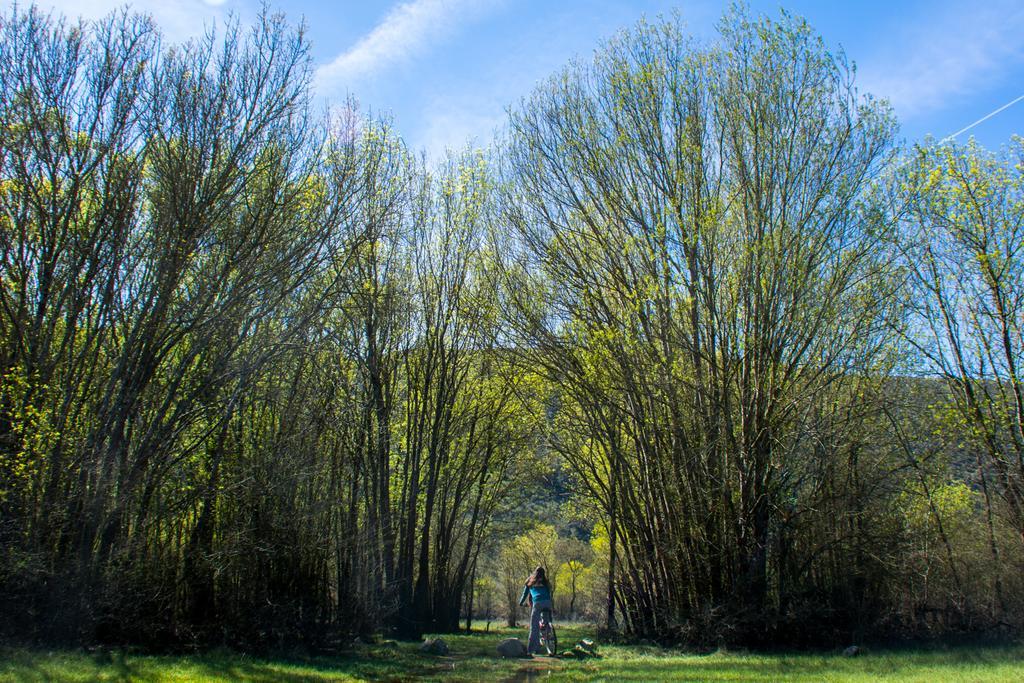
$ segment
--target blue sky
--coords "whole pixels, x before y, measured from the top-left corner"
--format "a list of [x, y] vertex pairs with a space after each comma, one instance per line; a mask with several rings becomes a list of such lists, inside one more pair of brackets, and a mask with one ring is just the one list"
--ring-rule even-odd
[[[336, 103], [351, 92], [365, 108], [390, 113], [410, 146], [438, 157], [446, 147], [461, 147], [468, 139], [484, 145], [504, 120], [506, 107], [528, 93], [536, 83], [575, 57], [587, 58], [602, 39], [642, 18], [678, 9], [693, 34], [710, 38], [727, 2], [648, 0], [421, 0], [383, 1], [271, 0], [270, 4], [296, 22], [305, 17], [317, 67], [316, 93]], [[901, 136], [912, 142], [929, 133], [942, 139], [1024, 93], [1024, 3], [1020, 0], [964, 1], [867, 0], [858, 2], [750, 1], [753, 11], [775, 15], [780, 6], [808, 19], [831, 47], [842, 47], [857, 65], [859, 89], [891, 100], [901, 121]], [[169, 39], [182, 40], [234, 14], [247, 22], [258, 10], [260, 0], [135, 0], [135, 8], [153, 14]], [[1024, 131], [1024, 100], [969, 131], [984, 145], [995, 148]], [[39, 0], [40, 4], [72, 16], [99, 17], [124, 3], [113, 0]]]

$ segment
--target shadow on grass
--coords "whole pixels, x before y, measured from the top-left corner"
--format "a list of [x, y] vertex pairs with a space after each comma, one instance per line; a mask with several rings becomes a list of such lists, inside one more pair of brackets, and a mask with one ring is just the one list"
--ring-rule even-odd
[[214, 653], [184, 657], [131, 655], [115, 651], [92, 655], [82, 652], [51, 653], [19, 650], [0, 652], [0, 681], [24, 681], [28, 683], [59, 681], [188, 681], [199, 680], [248, 682], [252, 683], [365, 680], [384, 681], [400, 681], [430, 678], [444, 668], [443, 663], [411, 654], [395, 657], [379, 652], [355, 653], [349, 657], [286, 659], [266, 660], [233, 653]]
[[[1024, 650], [1021, 646], [932, 648], [871, 650], [861, 657], [845, 658], [834, 652], [755, 653], [727, 652], [696, 654], [648, 646], [609, 645], [600, 649], [601, 659], [560, 659], [506, 660], [498, 657], [494, 647], [505, 637], [525, 637], [525, 630], [500, 629], [485, 633], [443, 635], [453, 654], [442, 658], [419, 653], [417, 642], [357, 646], [342, 656], [263, 659], [228, 651], [217, 651], [195, 656], [144, 656], [114, 651], [97, 653], [0, 650], [0, 681], [190, 681], [197, 680], [295, 683], [301, 681], [508, 681], [516, 683], [547, 681], [781, 681], [968, 680], [1024, 680]], [[587, 629], [576, 627], [563, 630], [567, 644], [591, 634]]]
[[1024, 681], [1024, 648], [1011, 645], [999, 647], [961, 647], [946, 649], [906, 650], [877, 650], [856, 658], [843, 657], [836, 653], [783, 653], [761, 654], [739, 653], [717, 653], [705, 655], [674, 653], [670, 650], [636, 656], [611, 656], [600, 668], [600, 677], [610, 680], [641, 681], [872, 681], [880, 680], [951, 681], [971, 680], [984, 681]]

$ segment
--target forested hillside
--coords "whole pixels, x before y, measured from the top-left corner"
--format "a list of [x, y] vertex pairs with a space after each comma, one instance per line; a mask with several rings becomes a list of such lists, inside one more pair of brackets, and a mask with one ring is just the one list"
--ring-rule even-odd
[[309, 47], [301, 29], [266, 11], [251, 28], [234, 24], [184, 45], [169, 45], [148, 18], [123, 11], [89, 24], [17, 7], [0, 20], [0, 608], [0, 637], [28, 642], [131, 643], [148, 646], [335, 647], [361, 634], [454, 631], [474, 620], [514, 621], [523, 579], [536, 563], [550, 568], [560, 617], [585, 617], [628, 636], [695, 644], [832, 645], [848, 639], [1019, 632], [1024, 600], [1024, 141], [1016, 137], [998, 152], [930, 140], [902, 142], [884, 93], [860, 93], [851, 62], [797, 17], [726, 13], [711, 43], [698, 43], [671, 17], [628, 28], [512, 104], [505, 130], [487, 149], [455, 151], [433, 163], [409, 148], [387, 119], [368, 115], [355, 100], [333, 103], [326, 114], [312, 95]]

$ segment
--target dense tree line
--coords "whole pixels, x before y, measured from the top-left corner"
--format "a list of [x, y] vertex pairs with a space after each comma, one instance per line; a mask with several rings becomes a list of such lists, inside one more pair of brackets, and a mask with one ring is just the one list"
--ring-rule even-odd
[[[927, 144], [901, 155], [888, 105], [856, 91], [852, 67], [797, 18], [754, 19], [737, 10], [723, 18], [716, 43], [694, 44], [673, 19], [637, 25], [545, 83], [512, 110], [506, 136], [486, 154], [467, 150], [430, 165], [410, 152], [387, 121], [364, 116], [353, 101], [321, 115], [313, 104], [308, 44], [282, 17], [263, 14], [249, 30], [235, 24], [183, 45], [165, 47], [150, 20], [124, 12], [79, 25], [15, 8], [0, 25], [0, 562], [1, 629], [8, 637], [169, 644], [330, 645], [358, 633], [448, 631], [479, 614], [515, 622], [519, 583], [534, 562], [548, 565], [562, 609], [638, 635], [679, 641], [820, 642], [859, 635], [1017, 628], [1024, 598], [1024, 390], [1020, 387], [1024, 149], [1018, 139], [1000, 157], [977, 147]], [[529, 499], [548, 476], [570, 485], [574, 500], [542, 515]]]
[[340, 114], [328, 126], [310, 114], [310, 67], [305, 40], [279, 17], [264, 16], [250, 32], [229, 25], [224, 34], [162, 51], [149, 21], [122, 13], [96, 25], [69, 25], [31, 10], [5, 19], [0, 59], [3, 189], [2, 389], [0, 411], [3, 564], [6, 627], [66, 638], [148, 639], [152, 642], [226, 638], [262, 644], [393, 624], [407, 632], [456, 627], [460, 596], [473, 573], [491, 518], [533, 454], [532, 389], [499, 353], [493, 291], [483, 276], [482, 228], [492, 211], [484, 159], [468, 153], [430, 171], [415, 161], [386, 123]]
[[[609, 42], [590, 63], [568, 67], [512, 114], [506, 160], [509, 185], [502, 204], [507, 251], [504, 274], [512, 292], [530, 292], [517, 301], [513, 321], [524, 354], [557, 386], [562, 403], [551, 441], [600, 510], [611, 540], [606, 622], [614, 625], [619, 608], [630, 632], [713, 641], [736, 638], [749, 642], [837, 639], [852, 631], [930, 627], [935, 612], [945, 628], [1017, 622], [1021, 544], [1003, 531], [1018, 525], [1019, 298], [1022, 291], [1015, 272], [1022, 204], [1019, 166], [987, 157], [977, 148], [928, 150], [901, 166], [894, 162], [896, 125], [884, 102], [858, 96], [846, 58], [828, 51], [804, 22], [785, 15], [777, 22], [732, 14], [722, 22], [719, 42], [709, 49], [690, 43], [675, 23], [643, 24]], [[946, 527], [965, 514], [988, 535], [992, 564], [984, 571], [977, 554], [951, 542]], [[908, 525], [921, 495], [943, 541], [928, 551], [927, 569], [907, 562], [925, 530]], [[935, 466], [965, 446], [978, 460], [973, 474]], [[939, 583], [908, 605], [906, 590], [918, 581], [917, 569]], [[947, 392], [912, 378], [920, 374], [943, 377]], [[985, 578], [985, 588], [963, 581], [967, 566]]]

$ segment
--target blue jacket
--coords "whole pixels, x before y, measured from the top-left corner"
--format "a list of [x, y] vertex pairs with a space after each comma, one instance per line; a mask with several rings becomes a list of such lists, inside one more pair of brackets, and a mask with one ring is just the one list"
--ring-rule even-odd
[[551, 589], [546, 583], [541, 585], [529, 586], [525, 585], [519, 603], [520, 605], [524, 605], [528, 595], [531, 600], [531, 604], [536, 604], [539, 602], [551, 602]]

